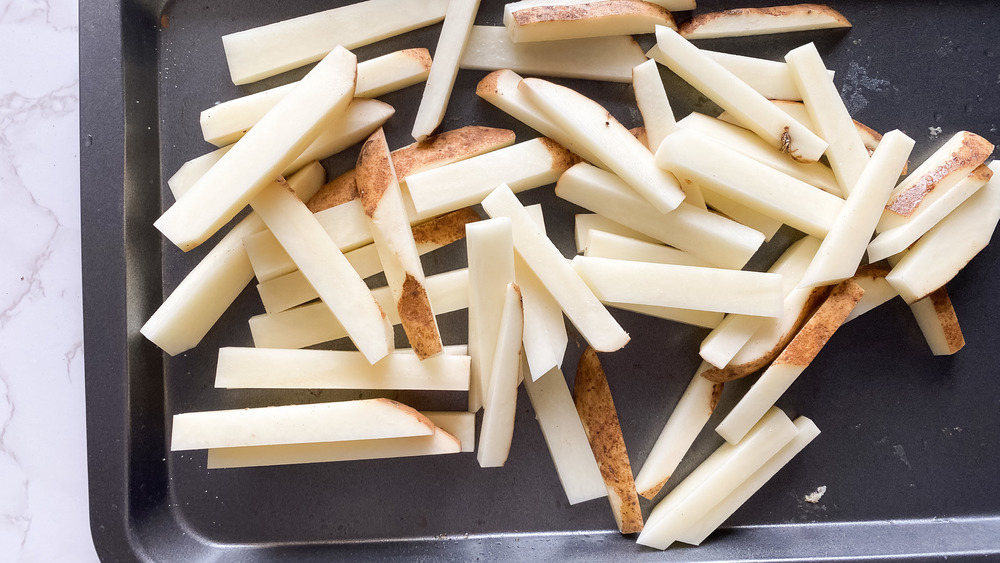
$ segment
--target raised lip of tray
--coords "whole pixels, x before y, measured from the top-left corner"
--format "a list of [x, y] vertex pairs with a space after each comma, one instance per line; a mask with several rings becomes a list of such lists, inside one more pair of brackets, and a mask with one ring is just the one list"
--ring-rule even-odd
[[552, 533], [512, 533], [441, 538], [429, 537], [374, 541], [223, 545], [201, 538], [168, 507], [164, 436], [147, 429], [161, 427], [163, 419], [163, 382], [134, 377], [135, 373], [162, 372], [163, 354], [138, 334], [138, 327], [159, 302], [158, 277], [138, 266], [138, 259], [159, 261], [159, 241], [144, 226], [159, 214], [159, 198], [142, 197], [141, 192], [159, 184], [157, 111], [129, 100], [157, 100], [156, 67], [146, 63], [157, 56], [155, 32], [164, 2], [140, 0], [80, 0], [81, 194], [84, 323], [90, 520], [95, 547], [102, 560], [176, 561], [181, 560], [250, 561], [293, 558], [307, 560], [335, 557], [410, 557], [435, 560], [581, 558], [633, 557], [660, 560], [740, 560], [873, 559], [1000, 555], [1000, 516], [794, 524], [740, 527], [745, 540], [738, 553], [722, 541], [695, 549], [636, 552], [605, 530]]

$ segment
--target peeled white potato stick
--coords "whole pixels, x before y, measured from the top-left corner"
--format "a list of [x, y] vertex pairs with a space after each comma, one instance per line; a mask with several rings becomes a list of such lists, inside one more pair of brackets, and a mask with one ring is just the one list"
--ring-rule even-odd
[[338, 46], [351, 49], [441, 21], [449, 4], [448, 0], [409, 0], [403, 4], [393, 0], [369, 0], [222, 36], [222, 40], [232, 80], [237, 85], [260, 80], [319, 60]]
[[762, 466], [746, 478], [739, 486], [716, 505], [696, 523], [688, 528], [685, 534], [677, 536], [676, 540], [695, 545], [699, 545], [781, 469], [819, 435], [820, 431], [813, 421], [801, 415], [793, 421], [799, 433]]
[[629, 340], [629, 336], [602, 304], [562, 255], [558, 248], [541, 231], [510, 189], [502, 184], [482, 202], [483, 207], [491, 217], [509, 217], [512, 222], [513, 243], [516, 251], [523, 259], [559, 303], [566, 315], [579, 331], [585, 340], [597, 350], [610, 352], [622, 348]]
[[764, 235], [729, 219], [688, 204], [682, 203], [672, 212], [664, 214], [656, 210], [615, 175], [585, 163], [579, 163], [568, 170], [558, 179], [555, 193], [560, 197], [672, 246], [692, 253], [716, 266], [735, 269], [742, 268], [762, 244]]
[[511, 70], [505, 69], [492, 72], [482, 79], [476, 88], [477, 95], [506, 113], [537, 131], [544, 136], [553, 140], [580, 157], [594, 164], [599, 164], [599, 159], [587, 149], [586, 145], [564, 130], [530, 100], [518, 89], [523, 78]]
[[657, 42], [667, 66], [682, 78], [724, 109], [736, 116], [744, 126], [752, 130], [776, 150], [787, 153], [800, 162], [813, 162], [818, 160], [827, 148], [827, 143], [775, 106], [728, 70], [671, 29], [659, 25], [656, 30]]
[[[702, 52], [720, 64], [753, 89], [769, 100], [801, 100], [801, 96], [791, 77], [787, 64], [782, 62], [702, 49]], [[647, 57], [667, 67], [667, 63], [658, 45], [654, 44], [646, 53]], [[830, 77], [834, 76], [833, 71], [829, 71]]]
[[347, 50], [338, 47], [300, 81], [290, 93], [276, 105], [207, 172], [190, 188], [189, 192], [166, 211], [153, 225], [182, 250], [189, 250], [203, 242], [237, 214], [257, 194], [276, 179], [319, 135], [323, 128], [341, 117], [353, 99], [356, 74], [356, 57]]
[[[264, 314], [251, 317], [249, 322], [255, 346], [263, 348], [301, 348], [349, 336], [344, 328], [323, 302], [305, 305], [273, 314]], [[427, 277], [427, 291], [435, 311], [440, 315], [468, 307], [468, 277], [466, 268]], [[376, 288], [371, 293], [394, 325], [399, 323], [398, 313], [393, 307], [393, 299], [388, 287]]]
[[507, 184], [511, 190], [518, 192], [539, 187], [556, 181], [563, 172], [578, 161], [577, 157], [561, 146], [547, 138], [537, 138], [491, 152], [434, 169], [410, 175], [407, 179], [407, 187], [419, 218], [427, 218], [449, 211], [478, 203], [500, 184]]
[[869, 244], [867, 250], [870, 261], [877, 261], [902, 252], [940, 221], [975, 193], [992, 178], [993, 173], [988, 167], [981, 165], [945, 193], [932, 201], [923, 203], [914, 214], [903, 223], [880, 233]]
[[846, 280], [835, 287], [830, 295], [771, 365], [752, 386], [715, 430], [732, 445], [740, 442], [743, 438], [809, 365], [841, 325], [864, 294], [862, 287], [851, 280]]
[[502, 26], [474, 26], [459, 65], [464, 69], [486, 70], [509, 69], [516, 72], [539, 76], [549, 76], [620, 82], [628, 82], [632, 79], [631, 68], [646, 59], [641, 46], [631, 37], [626, 35], [565, 40], [555, 42], [516, 43], [511, 40], [506, 28]]
[[602, 231], [590, 231], [590, 244], [584, 253], [586, 257], [609, 258], [646, 262], [703, 267], [711, 267], [710, 263], [690, 253], [660, 244], [652, 243]]
[[209, 448], [206, 465], [207, 469], [266, 466], [389, 458], [450, 454], [462, 452], [462, 445], [458, 438], [437, 426], [431, 436], [423, 436], [310, 443], [220, 448]]
[[524, 377], [524, 385], [560, 481], [568, 500], [571, 505], [608, 495], [599, 467], [592, 451], [564, 375], [557, 367], [536, 379]]
[[379, 129], [363, 145], [357, 161], [356, 178], [360, 200], [366, 212], [376, 248], [404, 330], [412, 348], [422, 360], [441, 353], [442, 345], [439, 329], [426, 290], [423, 268], [411, 228], [383, 129]]
[[372, 364], [392, 351], [394, 345], [392, 324], [363, 281], [313, 215], [282, 180], [266, 189], [251, 201], [252, 206], [317, 292], [324, 303], [343, 326], [355, 345]]
[[653, 153], [665, 136], [677, 128], [677, 124], [659, 73], [659, 69], [656, 61], [648, 60], [632, 68], [632, 83], [638, 107], [642, 116], [647, 136], [647, 145]]
[[654, 207], [665, 214], [679, 205], [685, 196], [675, 178], [657, 166], [652, 153], [598, 103], [571, 89], [544, 80], [529, 78], [522, 81], [519, 87], [527, 97], [565, 131], [574, 136], [614, 172]]
[[[318, 137], [295, 158], [280, 174], [287, 177], [311, 162], [327, 158], [363, 140], [384, 123], [394, 114], [394, 108], [388, 104], [377, 100], [355, 99], [351, 103], [342, 117], [322, 129]], [[235, 145], [227, 145], [216, 150], [186, 162], [168, 181], [168, 185], [176, 199], [185, 193]]]
[[963, 130], [953, 136], [911, 173], [893, 190], [877, 229], [881, 232], [901, 225], [919, 214], [922, 207], [928, 206], [936, 199], [942, 197], [988, 159], [994, 149], [994, 145], [978, 135]]
[[670, 11], [656, 4], [639, 0], [594, 0], [587, 2], [557, 0], [550, 2], [539, 2], [527, 1], [507, 3], [504, 8], [504, 23], [514, 42], [548, 41], [591, 37], [651, 33], [656, 25], [676, 26]]
[[623, 534], [637, 533], [643, 529], [642, 515], [629, 458], [616, 409], [606, 375], [599, 358], [593, 348], [587, 347], [580, 358], [574, 383], [573, 397], [581, 421], [603, 477], [612, 511], [619, 530]]
[[[515, 254], [514, 258], [515, 272], [515, 279], [521, 292], [524, 311], [524, 323], [523, 352], [530, 376], [525, 379], [537, 379], [554, 368], [560, 368], [569, 341], [561, 306], [522, 258]], [[526, 206], [527, 211], [538, 210], [539, 216], [533, 219], [544, 235], [544, 222], [541, 216], [541, 206]]]
[[657, 153], [657, 162], [666, 169], [682, 177], [696, 181], [708, 190], [712, 190], [807, 233], [821, 238], [825, 236], [842, 208], [844, 200], [787, 175], [725, 146], [698, 132], [682, 128], [666, 138]]
[[711, 329], [718, 325], [725, 318], [723, 313], [666, 307], [614, 302], [603, 303], [608, 307], [630, 311], [648, 316], [700, 327]]
[[800, 281], [800, 287], [812, 287], [837, 283], [854, 275], [860, 263], [889, 196], [914, 145], [915, 141], [898, 130], [893, 130], [886, 134], [871, 158], [863, 170], [812, 262]]
[[664, 427], [649, 453], [635, 479], [636, 488], [640, 495], [648, 499], [654, 498], [669, 479], [711, 416], [721, 396], [724, 384], [711, 382], [700, 376], [701, 372], [708, 369], [709, 365], [703, 362], [694, 375], [678, 402], [673, 408]]
[[[472, 208], [465, 208], [411, 227], [419, 255], [426, 254], [465, 237], [465, 224], [481, 220], [479, 216]], [[298, 269], [286, 274], [271, 278], [258, 284], [257, 288], [267, 313], [276, 313], [318, 298], [318, 293]], [[344, 253], [345, 257], [363, 279], [384, 271], [376, 248], [373, 243]]]
[[925, 297], [910, 304], [911, 310], [931, 350], [933, 355], [952, 355], [964, 347], [965, 340], [947, 290], [943, 287], [932, 292]]
[[423, 361], [412, 350], [398, 350], [372, 365], [357, 351], [312, 350], [292, 350], [278, 349], [226, 347], [219, 350], [215, 384], [216, 388], [351, 389], [410, 389], [466, 391], [469, 387], [469, 356], [445, 353]]
[[[202, 111], [200, 117], [201, 131], [206, 141], [220, 147], [235, 142], [253, 126], [270, 109], [294, 88], [295, 84], [291, 83], [220, 103]], [[431, 62], [429, 52], [425, 48], [401, 50], [359, 63], [355, 98], [373, 98], [418, 83], [426, 78]]]
[[171, 451], [199, 449], [389, 438], [432, 435], [435, 427], [427, 418], [408, 406], [388, 399], [380, 398], [363, 400], [184, 413], [174, 415], [171, 439]]
[[507, 459], [513, 435], [518, 383], [518, 375], [521, 363], [521, 343], [523, 336], [523, 313], [520, 291], [515, 283], [510, 283], [506, 286], [503, 308], [487, 387], [484, 388], [483, 405], [484, 412], [479, 441], [477, 457], [481, 467], [502, 467]]
[[584, 214], [576, 214], [574, 220], [574, 229], [576, 246], [578, 253], [585, 253], [589, 247], [591, 232], [596, 231], [617, 235], [649, 243], [659, 244], [658, 240], [621, 224], [596, 213], [588, 213]]
[[679, 27], [680, 34], [690, 39], [701, 39], [727, 37], [736, 37], [835, 28], [848, 28], [852, 25], [843, 15], [829, 6], [816, 4], [799, 4], [795, 5], [755, 8], [740, 8], [717, 12], [699, 13]]
[[434, 53], [434, 58], [424, 88], [411, 134], [416, 141], [421, 141], [433, 134], [443, 119], [459, 69], [459, 64], [474, 23], [480, 0], [449, 0], [443, 24]]
[[573, 266], [599, 299], [609, 302], [628, 303], [762, 316], [780, 316], [782, 312], [782, 280], [779, 274], [666, 264], [578, 256], [573, 259]]
[[816, 133], [829, 144], [826, 155], [840, 184], [841, 190], [845, 196], [850, 194], [868, 163], [869, 154], [845, 105], [838, 89], [834, 84], [814, 44], [810, 43], [791, 51], [784, 57], [792, 72], [792, 77], [803, 98], [805, 105], [814, 125]]
[[988, 244], [1000, 217], [1000, 181], [997, 174], [1000, 169], [1000, 161], [993, 161], [988, 167], [994, 172], [993, 179], [925, 234], [912, 246], [892, 269], [887, 279], [908, 304], [926, 296], [947, 283], [981, 250]]
[[639, 544], [664, 550], [677, 539], [688, 534], [713, 508], [736, 490], [751, 475], [758, 470], [795, 438], [799, 431], [795, 424], [777, 407], [770, 410], [741, 442], [735, 445], [726, 443], [721, 446], [668, 494], [653, 510], [647, 519], [645, 528], [637, 540]]
[[[139, 330], [143, 335], [170, 355], [176, 355], [196, 346], [254, 277], [253, 269], [243, 246], [243, 238], [249, 234], [265, 230], [266, 226], [256, 214], [251, 214], [239, 222], [225, 235], [199, 264], [195, 266]], [[325, 176], [325, 170], [317, 161], [289, 178], [288, 183], [299, 197], [308, 198], [319, 189]]]
[[482, 405], [484, 392], [488, 388], [506, 295], [507, 286], [516, 279], [511, 224], [508, 218], [495, 218], [467, 225], [466, 230], [469, 282], [468, 340], [473, 363], [471, 370], [472, 380], [469, 396], [469, 412], [477, 412]]
[[739, 126], [697, 112], [693, 112], [678, 122], [680, 127], [702, 133], [710, 137], [715, 141], [788, 175], [837, 196], [843, 193], [838, 182], [831, 169], [821, 162], [802, 163], [793, 159], [786, 154], [776, 151], [754, 133]]

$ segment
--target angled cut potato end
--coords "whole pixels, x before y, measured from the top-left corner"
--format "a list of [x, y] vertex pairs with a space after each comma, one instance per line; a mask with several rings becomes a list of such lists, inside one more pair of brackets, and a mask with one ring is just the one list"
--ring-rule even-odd
[[651, 33], [656, 25], [661, 25], [676, 29], [675, 21], [669, 10], [655, 4], [639, 0], [597, 0], [584, 3], [555, 1], [548, 3], [531, 2], [527, 1], [506, 4], [504, 14], [504, 22], [513, 42], [547, 41], [578, 38]]
[[622, 534], [636, 533], [643, 529], [643, 521], [634, 480], [618, 417], [606, 376], [596, 352], [588, 346], [579, 362], [574, 387], [574, 399], [583, 425], [607, 487], [609, 499], [616, 522]]
[[826, 5], [814, 4], [799, 4], [795, 5], [754, 8], [741, 8], [717, 12], [698, 14], [679, 28], [680, 34], [690, 39], [701, 39], [769, 34], [835, 28], [851, 27], [851, 23], [838, 11]]

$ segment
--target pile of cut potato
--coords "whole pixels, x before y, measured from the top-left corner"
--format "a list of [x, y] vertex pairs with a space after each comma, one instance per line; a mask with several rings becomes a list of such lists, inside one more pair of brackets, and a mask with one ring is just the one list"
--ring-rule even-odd
[[[820, 433], [804, 415], [792, 420], [775, 405], [841, 325], [899, 295], [908, 303], [934, 355], [955, 354], [965, 343], [945, 286], [989, 241], [1000, 217], [1000, 164], [986, 164], [994, 145], [972, 132], [957, 132], [923, 162], [908, 162], [915, 141], [897, 129], [881, 135], [851, 118], [815, 45], [809, 42], [776, 61], [705, 51], [690, 40], [851, 26], [829, 6], [804, 5], [696, 14], [678, 27], [671, 11], [695, 10], [694, 0], [524, 0], [504, 5], [503, 26], [474, 26], [479, 0], [368, 0], [222, 37], [233, 83], [244, 84], [317, 62], [300, 81], [215, 105], [200, 115], [205, 140], [221, 148], [187, 163], [167, 182], [176, 200], [154, 226], [185, 252], [205, 242], [249, 205], [253, 211], [236, 222], [144, 325], [140, 332], [171, 356], [195, 347], [254, 278], [265, 312], [249, 320], [255, 347], [220, 348], [215, 383], [218, 388], [467, 391], [468, 412], [422, 412], [387, 398], [178, 414], [173, 417], [171, 450], [207, 449], [209, 469], [474, 452], [482, 468], [503, 466], [510, 452], [519, 386], [523, 383], [570, 505], [606, 496], [620, 531], [661, 550], [676, 541], [698, 545]], [[703, 360], [639, 471], [633, 473], [611, 391], [598, 355], [627, 347], [630, 338], [608, 306], [712, 330], [697, 350]], [[488, 70], [475, 94], [541, 134], [525, 141], [509, 130], [476, 124], [440, 131], [459, 70]], [[726, 382], [759, 373], [759, 377], [715, 430], [726, 442], [679, 484], [670, 478], [713, 413]], [[546, 208], [522, 205], [516, 193], [553, 184], [559, 198], [594, 212], [575, 216], [578, 255], [568, 260], [545, 233]], [[631, 83], [644, 127], [630, 131], [596, 101], [560, 83], [521, 74]], [[395, 111], [376, 97], [424, 82], [409, 146], [390, 147], [382, 128]], [[443, 21], [436, 50], [407, 49], [359, 62], [350, 49]], [[694, 112], [677, 121], [660, 74], [663, 65], [724, 110], [718, 117]], [[765, 272], [742, 269], [783, 224], [804, 233]], [[426, 276], [420, 256], [464, 238], [468, 267]], [[468, 309], [467, 345], [443, 345], [437, 315]], [[566, 318], [587, 343], [571, 391], [561, 370], [569, 339]], [[318, 161], [361, 143], [355, 169], [328, 172]], [[666, 484], [670, 490], [644, 519], [638, 496], [654, 499]], [[306, 348], [348, 337], [357, 351]], [[645, 54], [631, 35], [655, 33], [655, 45]], [[400, 325], [411, 348], [394, 350], [394, 326]], [[371, 290], [364, 280], [381, 272], [387, 285]]]

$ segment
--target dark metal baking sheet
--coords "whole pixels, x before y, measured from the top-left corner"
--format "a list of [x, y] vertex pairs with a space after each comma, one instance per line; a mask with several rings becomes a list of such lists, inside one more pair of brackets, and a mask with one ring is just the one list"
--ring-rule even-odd
[[[331, 1], [229, 0], [82, 0], [80, 13], [82, 196], [87, 413], [92, 527], [98, 552], [104, 560], [189, 561], [321, 560], [367, 558], [547, 560], [555, 559], [756, 560], [1000, 555], [1000, 488], [994, 463], [1000, 456], [997, 332], [1000, 250], [992, 244], [948, 286], [969, 344], [952, 358], [932, 358], [906, 306], [896, 300], [845, 327], [780, 404], [788, 413], [811, 416], [824, 433], [699, 548], [676, 547], [664, 552], [646, 549], [616, 532], [605, 500], [568, 507], [525, 396], [519, 395], [517, 432], [506, 468], [481, 471], [471, 454], [434, 458], [207, 471], [204, 452], [168, 453], [169, 416], [183, 411], [331, 400], [345, 396], [331, 392], [224, 391], [212, 388], [217, 346], [251, 344], [245, 318], [262, 310], [251, 286], [197, 349], [170, 359], [140, 336], [137, 329], [212, 243], [185, 255], [164, 243], [151, 224], [169, 202], [164, 180], [184, 161], [211, 149], [200, 138], [197, 113], [216, 102], [291, 80], [302, 70], [242, 88], [230, 84], [219, 37], [225, 33], [338, 5]], [[816, 40], [856, 118], [880, 131], [898, 127], [918, 141], [912, 161], [923, 159], [950, 134], [965, 128], [1000, 141], [1000, 60], [995, 43], [1000, 4], [989, 2], [871, 2], [859, 0], [834, 3], [856, 26], [851, 30], [703, 43], [709, 47], [775, 58], [802, 42]], [[639, 468], [697, 363], [697, 345], [706, 331], [614, 311], [634, 340], [624, 351], [604, 356], [634, 468]], [[522, 141], [536, 135], [471, 94], [482, 73], [462, 71], [443, 127], [480, 124], [512, 127]], [[573, 252], [570, 216], [578, 210], [544, 188], [523, 194], [522, 201], [544, 203], [549, 231], [566, 254]], [[640, 124], [628, 85], [562, 80], [597, 97], [626, 125]], [[398, 111], [385, 129], [393, 146], [405, 145], [420, 87], [385, 96]], [[434, 46], [439, 25], [356, 50], [361, 59], [404, 47]], [[666, 71], [662, 72], [678, 115], [714, 106]], [[410, 393], [399, 396], [419, 407], [460, 408], [463, 397]], [[710, 426], [680, 473], [686, 473], [719, 443]], [[429, 271], [461, 265], [464, 245], [429, 257]], [[500, 24], [502, 2], [483, 0], [479, 23]], [[582, 342], [574, 333], [564, 367], [571, 379]], [[464, 315], [450, 314], [448, 337], [455, 342], [464, 331]], [[333, 174], [351, 165], [356, 149], [325, 163]], [[822, 485], [829, 487], [820, 504], [805, 503], [802, 497]], [[701, 10], [759, 4], [703, 1]], [[728, 388], [720, 414], [726, 411], [743, 383]]]

